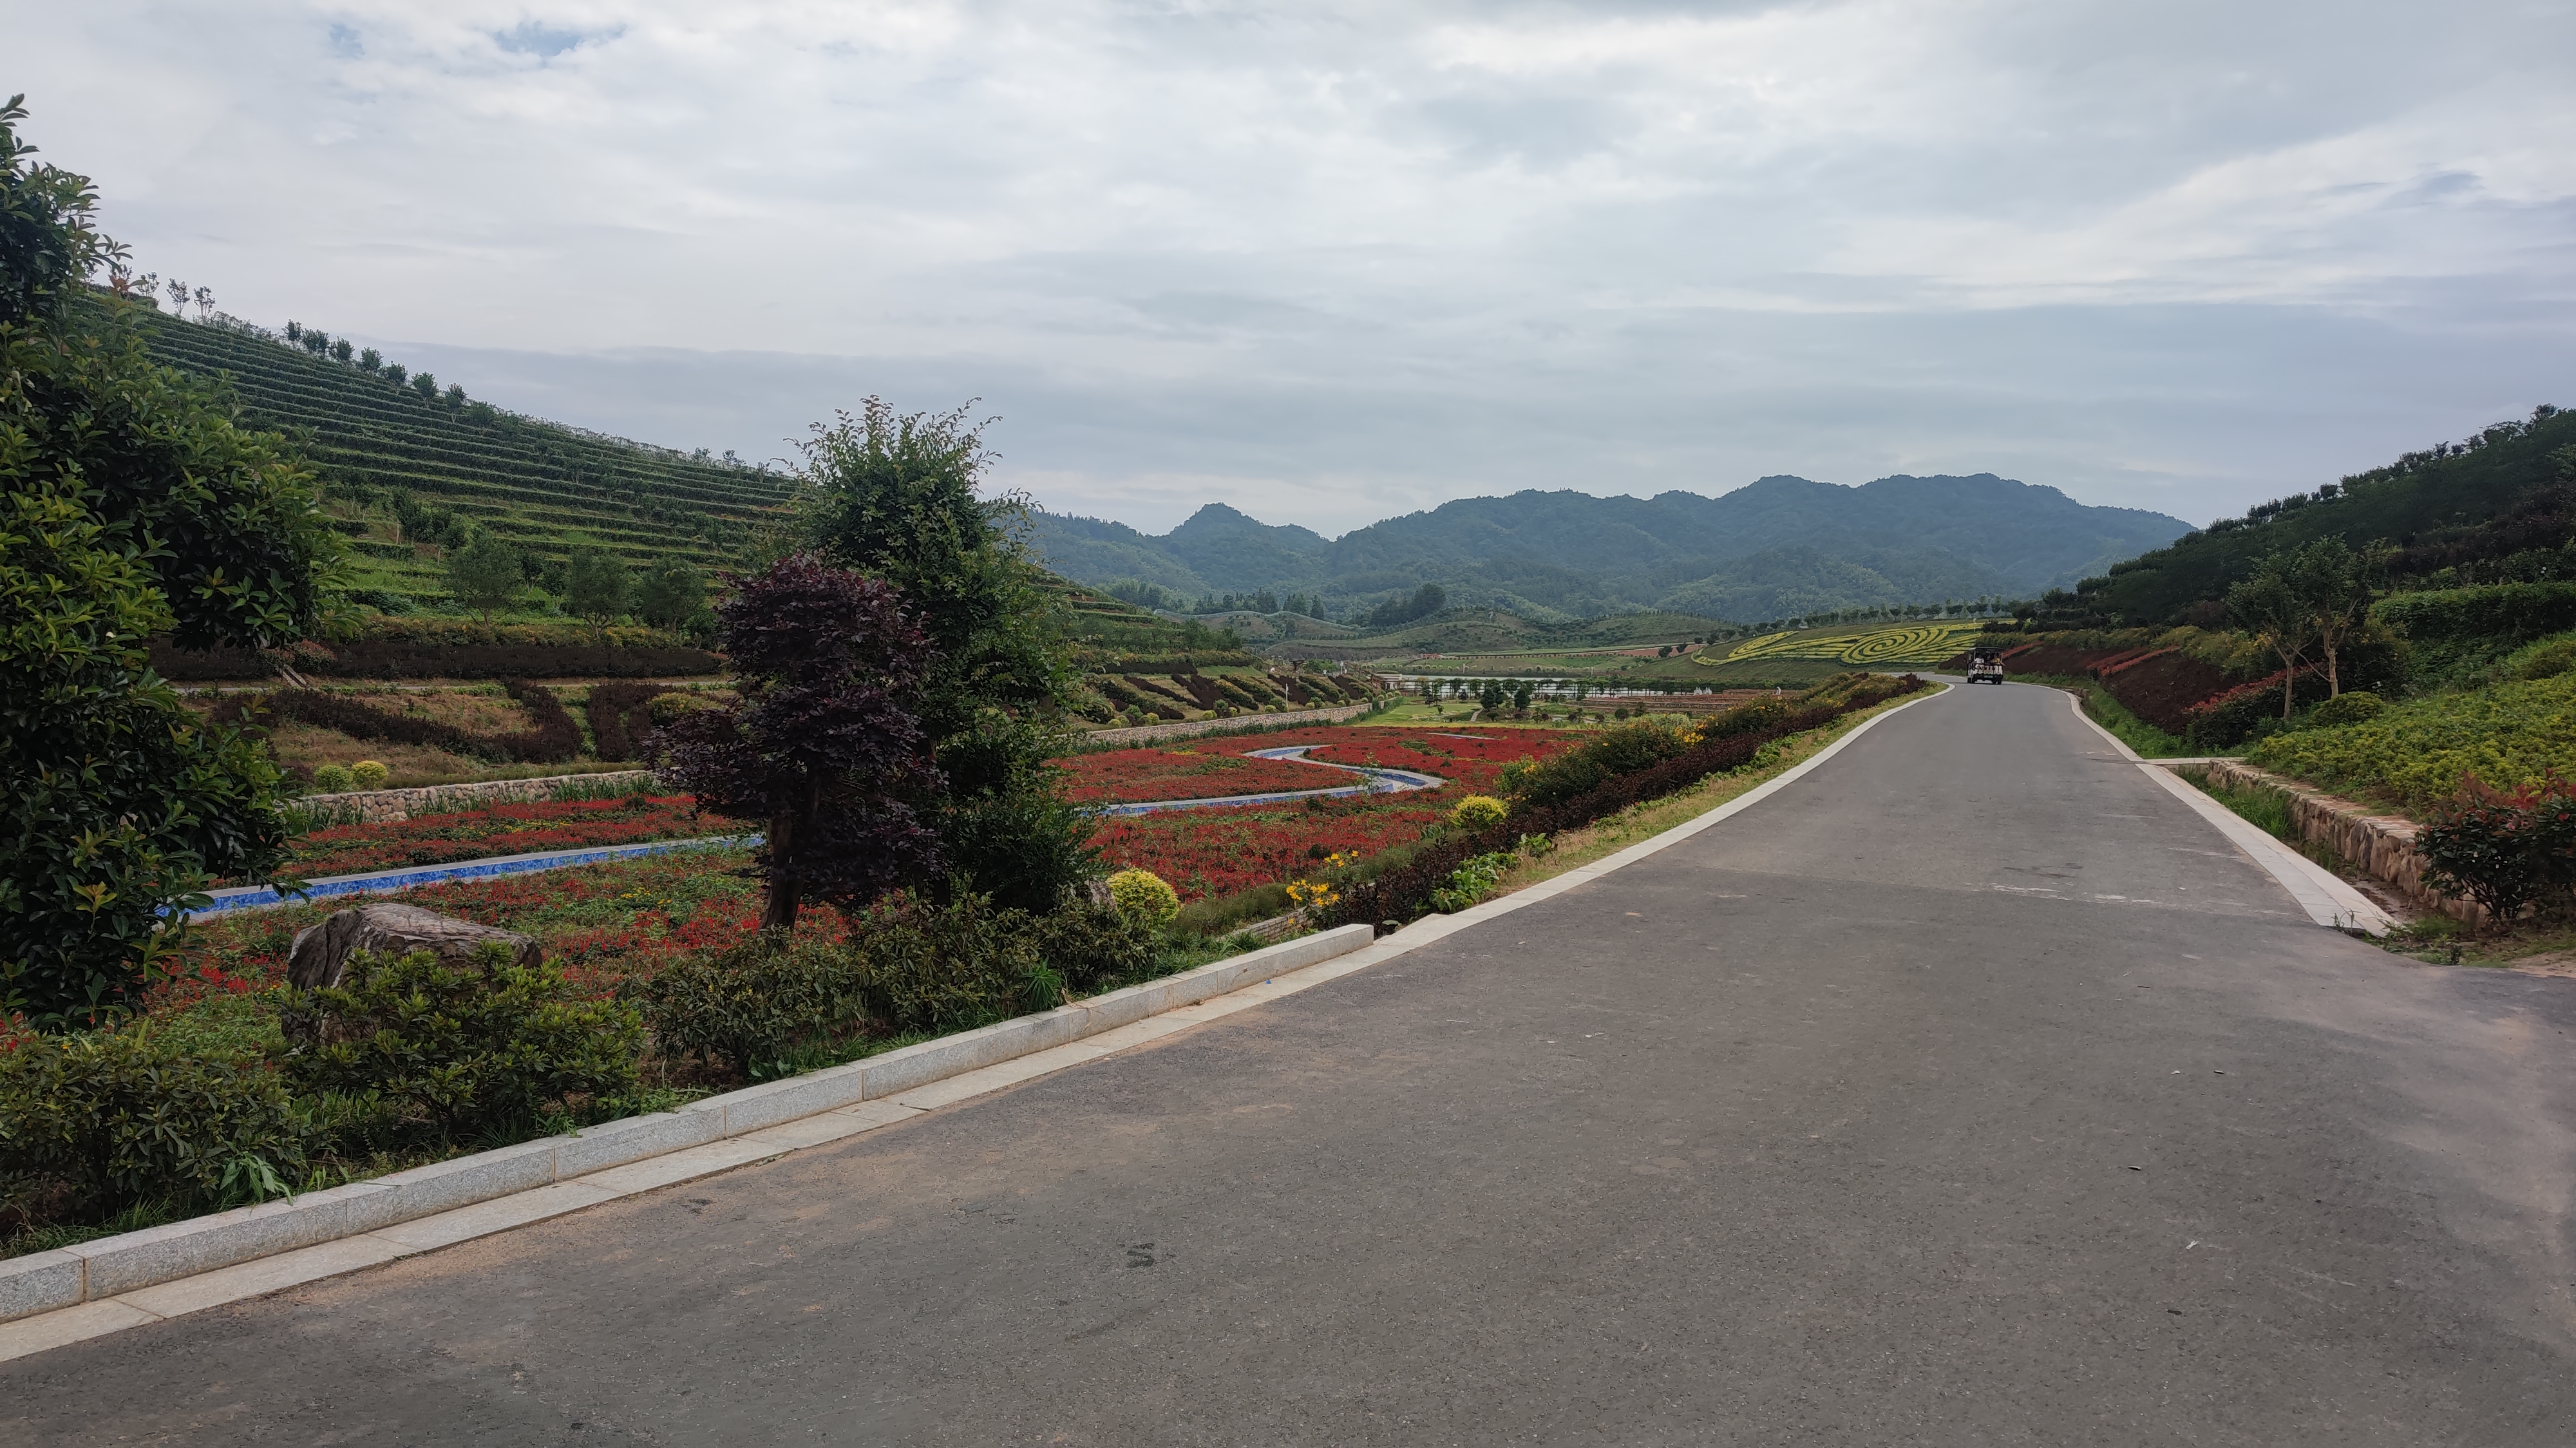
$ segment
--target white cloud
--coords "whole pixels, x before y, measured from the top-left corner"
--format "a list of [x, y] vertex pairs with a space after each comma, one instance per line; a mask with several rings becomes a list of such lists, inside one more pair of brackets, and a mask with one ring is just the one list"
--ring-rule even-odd
[[494, 399], [667, 442], [765, 455], [805, 421], [870, 389], [925, 407], [984, 395], [1010, 468], [1050, 499], [1160, 527], [1202, 496], [1331, 530], [1464, 493], [1519, 486], [1715, 491], [1776, 470], [1854, 481], [1886, 471], [1994, 470], [2200, 519], [2567, 394], [2576, 207], [2571, 16], [2565, 5], [1907, 3], [1480, 5], [458, 3], [242, 3], [217, 10], [6, 0], [43, 147], [101, 182], [111, 224], [148, 266], [210, 284], [237, 314], [311, 321], [419, 357]]

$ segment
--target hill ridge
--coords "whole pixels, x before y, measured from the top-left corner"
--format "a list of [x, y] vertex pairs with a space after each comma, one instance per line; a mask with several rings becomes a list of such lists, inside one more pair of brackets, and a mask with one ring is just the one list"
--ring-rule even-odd
[[2185, 522], [2149, 510], [2081, 504], [2054, 488], [1985, 474], [1894, 475], [1851, 486], [1777, 473], [1716, 496], [1674, 489], [1647, 498], [1539, 488], [1461, 499], [1381, 520], [1330, 539], [1303, 527], [1265, 524], [1229, 505], [1211, 502], [1159, 537], [1112, 520], [1038, 512], [1034, 541], [1053, 567], [1095, 587], [1137, 581], [1176, 595], [1174, 605], [1292, 592], [1325, 598], [1346, 616], [1430, 582], [1460, 602], [1559, 621], [1660, 609], [1740, 621], [1854, 607], [2026, 595], [2066, 586], [2190, 531]]

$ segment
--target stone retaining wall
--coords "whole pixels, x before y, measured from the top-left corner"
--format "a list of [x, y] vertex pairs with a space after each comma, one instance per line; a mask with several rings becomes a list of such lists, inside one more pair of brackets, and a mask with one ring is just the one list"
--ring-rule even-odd
[[1105, 745], [1116, 747], [1253, 727], [1338, 722], [1355, 717], [1374, 706], [1368, 702], [1327, 708], [1277, 713], [1241, 713], [1231, 718], [1216, 718], [1091, 731], [1080, 740], [1086, 746]]
[[2487, 912], [2474, 902], [2440, 894], [2421, 884], [2427, 862], [2416, 847], [2417, 825], [2401, 816], [2374, 814], [2363, 806], [2238, 761], [2221, 759], [2186, 766], [2205, 770], [2212, 783], [2225, 787], [2277, 789], [2289, 797], [2291, 818], [2303, 841], [2320, 843], [2392, 887], [2422, 909], [2442, 913], [2475, 926], [2484, 924]]
[[413, 788], [307, 795], [297, 801], [304, 809], [345, 822], [370, 823], [402, 821], [424, 812], [437, 813], [504, 803], [541, 802], [553, 799], [557, 787], [569, 781], [620, 783], [651, 778], [651, 770], [629, 770], [523, 779], [447, 784]]

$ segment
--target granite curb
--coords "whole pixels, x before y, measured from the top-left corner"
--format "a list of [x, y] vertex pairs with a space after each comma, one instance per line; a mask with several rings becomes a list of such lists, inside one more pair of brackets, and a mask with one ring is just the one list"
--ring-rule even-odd
[[1144, 984], [827, 1069], [709, 1097], [672, 1112], [629, 1118], [313, 1193], [0, 1261], [0, 1322], [69, 1308], [544, 1188], [571, 1185], [590, 1175], [774, 1129], [802, 1119], [887, 1099], [956, 1075], [1053, 1049], [1238, 990], [1247, 983], [1305, 968], [1369, 946], [1372, 928], [1356, 924], [1295, 939]]

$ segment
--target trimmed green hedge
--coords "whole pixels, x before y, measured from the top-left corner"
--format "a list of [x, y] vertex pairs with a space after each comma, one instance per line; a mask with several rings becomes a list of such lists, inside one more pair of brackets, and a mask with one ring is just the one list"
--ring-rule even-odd
[[2482, 640], [2517, 644], [2576, 627], [2576, 581], [2538, 583], [2509, 583], [2457, 589], [2395, 594], [2378, 602], [2371, 611], [2374, 618], [2418, 644]]

